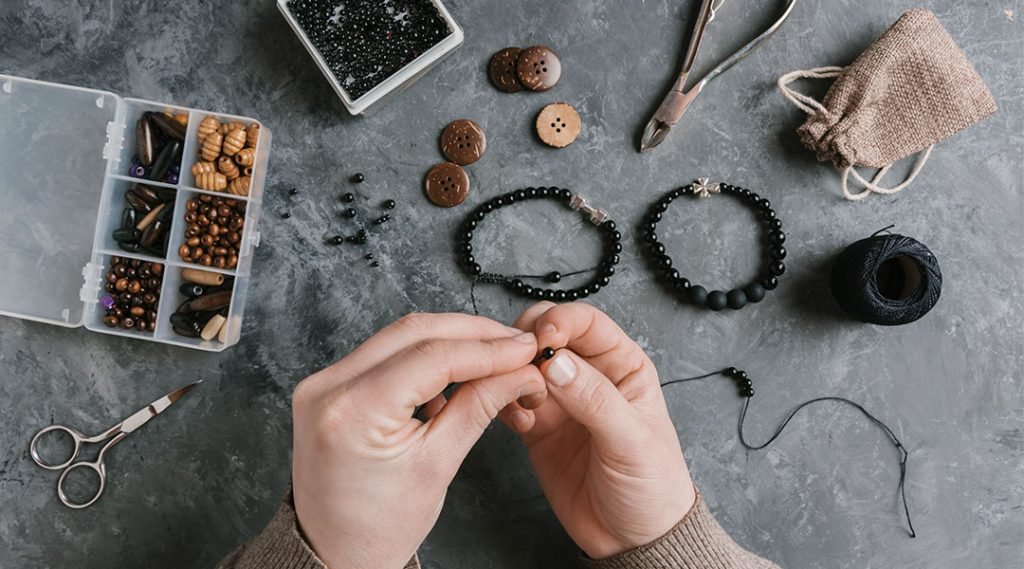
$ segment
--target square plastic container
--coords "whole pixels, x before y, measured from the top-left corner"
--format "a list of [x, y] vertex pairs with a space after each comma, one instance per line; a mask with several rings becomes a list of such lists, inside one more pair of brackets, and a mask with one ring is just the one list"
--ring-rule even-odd
[[[135, 99], [124, 99], [112, 93], [0, 75], [0, 244], [0, 314], [67, 327], [85, 327], [91, 331], [214, 352], [221, 351], [239, 342], [254, 249], [260, 243], [258, 229], [272, 133], [256, 120]], [[199, 123], [207, 116], [261, 126], [248, 197], [198, 190], [190, 171], [197, 158]], [[182, 262], [176, 254], [184, 239], [184, 216], [187, 199], [204, 194], [237, 200], [245, 203], [245, 223], [239, 244], [238, 263], [233, 271]], [[105, 293], [104, 278], [114, 256], [126, 259], [162, 263], [164, 268], [155, 330], [146, 332], [106, 327], [102, 321], [106, 310], [98, 303]], [[185, 298], [178, 292], [183, 267], [220, 273], [233, 280], [233, 294], [227, 317], [225, 342], [178, 336], [172, 329], [168, 318]], [[121, 251], [110, 234], [119, 227], [125, 191], [138, 183], [175, 193], [175, 208], [166, 257]], [[173, 185], [130, 177], [128, 171], [136, 148], [135, 123], [146, 111], [184, 113], [189, 115], [179, 182]]]
[[431, 0], [451, 31], [448, 36], [366, 93], [357, 99], [352, 99], [330, 69], [323, 57], [313, 44], [288, 7], [288, 0], [277, 0], [278, 8], [309, 53], [351, 115], [358, 115], [371, 112], [407, 88], [463, 43], [464, 37], [463, 31], [440, 0]]

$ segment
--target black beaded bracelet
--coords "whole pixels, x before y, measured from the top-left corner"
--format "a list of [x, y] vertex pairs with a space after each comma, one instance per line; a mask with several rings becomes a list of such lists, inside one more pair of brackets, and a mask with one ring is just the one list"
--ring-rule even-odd
[[[620, 233], [606, 211], [588, 205], [584, 197], [567, 189], [549, 187], [531, 188], [513, 191], [489, 200], [470, 213], [462, 225], [456, 240], [456, 254], [461, 266], [478, 283], [502, 284], [512, 293], [532, 299], [556, 301], [573, 301], [587, 297], [608, 286], [619, 262], [622, 249]], [[490, 212], [516, 203], [534, 199], [553, 199], [565, 204], [584, 215], [599, 228], [604, 238], [604, 256], [597, 267], [566, 273], [553, 271], [544, 275], [506, 275], [484, 271], [473, 255], [473, 233], [477, 226]], [[585, 285], [577, 288], [553, 289], [532, 286], [524, 281], [532, 279], [543, 279], [550, 283], [558, 283], [564, 278], [592, 272], [595, 276]]]
[[[782, 224], [768, 200], [747, 189], [725, 184], [712, 184], [705, 178], [700, 178], [693, 184], [673, 190], [653, 205], [641, 228], [641, 234], [647, 243], [651, 261], [666, 282], [676, 293], [678, 297], [695, 305], [717, 311], [728, 307], [737, 311], [747, 304], [760, 302], [768, 291], [775, 289], [778, 284], [778, 279], [786, 270], [782, 261], [787, 253], [783, 245], [786, 237], [782, 230]], [[766, 263], [758, 280], [742, 287], [725, 292], [718, 290], [708, 291], [702, 286], [693, 284], [686, 278], [681, 276], [657, 235], [656, 228], [668, 206], [676, 199], [686, 195], [705, 199], [716, 192], [735, 196], [755, 209], [760, 219], [764, 221], [768, 230], [767, 237]]]

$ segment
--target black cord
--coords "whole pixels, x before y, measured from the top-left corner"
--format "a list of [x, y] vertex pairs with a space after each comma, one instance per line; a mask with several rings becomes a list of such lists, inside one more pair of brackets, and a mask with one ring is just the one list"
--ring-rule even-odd
[[[545, 279], [549, 275], [504, 275], [497, 273], [482, 273], [474, 276], [471, 285], [471, 298], [474, 315], [479, 315], [475, 293], [475, 288], [478, 283], [491, 284], [500, 284], [505, 285], [510, 283], [517, 279], [521, 280], [528, 279]], [[562, 278], [570, 277], [596, 271], [601, 267], [595, 267], [561, 274]]]
[[[777, 440], [798, 412], [815, 403], [830, 401], [842, 403], [853, 407], [859, 411], [882, 430], [895, 446], [899, 454], [899, 463], [900, 473], [898, 485], [898, 493], [901, 497], [910, 537], [917, 538], [916, 532], [913, 526], [906, 493], [907, 464], [909, 452], [889, 426], [866, 410], [863, 406], [851, 400], [842, 397], [830, 396], [816, 398], [803, 402], [793, 409], [763, 444], [757, 445], [750, 443], [744, 433], [745, 421], [752, 397], [746, 395], [738, 420], [738, 434], [741, 444], [747, 449], [753, 451], [763, 450]], [[717, 371], [700, 376], [671, 380], [661, 384], [663, 388], [675, 384], [706, 379], [719, 374], [728, 374], [721, 371]]]

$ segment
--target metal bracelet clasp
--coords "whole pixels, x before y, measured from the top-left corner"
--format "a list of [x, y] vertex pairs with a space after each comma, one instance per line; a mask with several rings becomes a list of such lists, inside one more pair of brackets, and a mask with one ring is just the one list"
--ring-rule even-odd
[[588, 204], [586, 198], [577, 192], [573, 192], [569, 202], [570, 209], [577, 210], [584, 214], [588, 215], [591, 222], [596, 225], [600, 225], [606, 221], [609, 217], [608, 212], [600, 208], [593, 207]]

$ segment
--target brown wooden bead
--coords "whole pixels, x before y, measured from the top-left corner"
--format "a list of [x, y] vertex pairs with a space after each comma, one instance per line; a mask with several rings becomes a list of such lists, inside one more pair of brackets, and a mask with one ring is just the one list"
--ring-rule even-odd
[[226, 135], [230, 132], [234, 130], [240, 129], [244, 130], [246, 128], [245, 125], [240, 122], [236, 121], [232, 121], [223, 124], [220, 128], [221, 134]]
[[198, 237], [191, 237], [186, 241], [186, 245], [189, 247], [195, 247], [200, 245], [200, 238]]
[[222, 153], [227, 156], [233, 156], [245, 147], [246, 137], [246, 131], [242, 128], [237, 128], [230, 131], [225, 135], [222, 147]]
[[239, 177], [240, 173], [238, 168], [232, 159], [226, 156], [222, 156], [217, 163], [218, 170], [230, 181]]
[[226, 256], [215, 256], [213, 264], [214, 267], [222, 269], [226, 267], [227, 261]]
[[247, 176], [242, 176], [231, 181], [228, 187], [229, 193], [236, 195], [245, 196], [249, 196], [249, 189], [251, 182], [251, 178]]
[[199, 248], [197, 248], [191, 251], [190, 258], [193, 262], [199, 259], [204, 253], [203, 249]]
[[184, 281], [207, 286], [219, 286], [223, 284], [225, 278], [222, 274], [196, 269], [182, 269], [181, 276]]
[[186, 244], [182, 244], [179, 248], [178, 254], [181, 258], [185, 260], [189, 259], [191, 254], [191, 250], [190, 246]]
[[196, 177], [196, 187], [200, 189], [211, 191], [224, 191], [228, 186], [228, 179], [224, 174], [217, 172], [213, 172], [209, 173], [203, 173], [197, 176]]
[[131, 280], [128, 284], [127, 291], [133, 294], [139, 294], [142, 290], [142, 283], [138, 280]]
[[178, 113], [173, 116], [174, 120], [178, 122], [181, 126], [187, 127], [189, 119], [188, 113]]
[[201, 243], [203, 247], [209, 247], [213, 245], [215, 237], [209, 234], [205, 234], [200, 237]]
[[205, 254], [200, 257], [199, 262], [201, 265], [206, 266], [211, 266], [213, 261], [212, 256], [208, 254]]
[[210, 162], [214, 162], [221, 155], [224, 137], [220, 132], [215, 132], [207, 136], [202, 146], [201, 155], [204, 160]]
[[137, 318], [144, 316], [146, 311], [142, 306], [136, 306], [131, 308], [129, 312], [133, 316]]
[[116, 316], [111, 314], [104, 317], [103, 322], [105, 326], [112, 328], [117, 327], [120, 323], [120, 319]]
[[129, 282], [127, 278], [119, 278], [115, 283], [115, 289], [119, 292], [124, 292], [128, 287]]
[[194, 177], [198, 178], [201, 174], [208, 173], [213, 173], [217, 171], [216, 165], [212, 162], [201, 161], [194, 164], [191, 170]]
[[220, 122], [215, 117], [207, 116], [201, 122], [197, 134], [199, 142], [202, 144], [209, 135], [219, 131], [221, 127]]
[[256, 148], [258, 142], [260, 133], [260, 124], [254, 123], [249, 126], [246, 130], [246, 147]]
[[255, 159], [255, 151], [251, 148], [244, 148], [235, 155], [235, 160], [239, 165], [244, 166], [253, 166]]
[[239, 260], [237, 255], [229, 255], [227, 263], [227, 268], [232, 269], [236, 268]]

